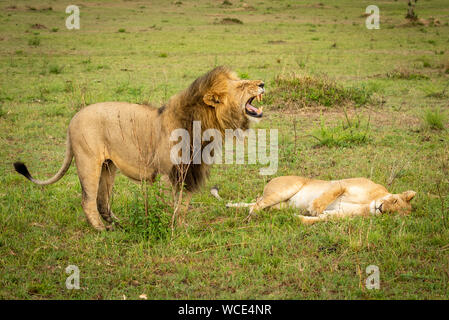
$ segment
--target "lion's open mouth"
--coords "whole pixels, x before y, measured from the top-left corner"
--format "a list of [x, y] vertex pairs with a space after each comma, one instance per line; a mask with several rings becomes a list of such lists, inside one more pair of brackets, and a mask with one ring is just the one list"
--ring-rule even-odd
[[252, 97], [248, 100], [245, 106], [245, 110], [246, 114], [252, 117], [261, 118], [263, 115], [262, 107], [258, 108], [257, 108], [250, 104], [253, 102], [254, 98], [255, 99], [260, 102], [262, 99], [263, 94], [259, 94], [259, 95]]

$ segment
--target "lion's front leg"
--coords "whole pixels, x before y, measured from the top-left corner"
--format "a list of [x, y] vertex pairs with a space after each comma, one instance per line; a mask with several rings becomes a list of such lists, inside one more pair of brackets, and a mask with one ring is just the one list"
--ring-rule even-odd
[[324, 210], [320, 215], [310, 217], [310, 216], [297, 215], [298, 219], [299, 217], [303, 223], [309, 225], [317, 222], [324, 221], [331, 219], [339, 219], [356, 216], [370, 216], [370, 206], [365, 204], [359, 204], [361, 205], [353, 206], [350, 208], [345, 208], [347, 209], [342, 208], [335, 210]]
[[344, 193], [345, 191], [344, 187], [339, 183], [332, 183], [322, 194], [311, 202], [307, 210], [313, 216], [318, 216], [324, 212], [328, 206]]

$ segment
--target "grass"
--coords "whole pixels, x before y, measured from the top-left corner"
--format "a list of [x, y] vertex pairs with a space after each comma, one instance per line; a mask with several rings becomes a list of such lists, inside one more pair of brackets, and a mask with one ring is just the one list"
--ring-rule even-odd
[[346, 104], [351, 103], [358, 107], [374, 101], [372, 98], [373, 93], [373, 89], [363, 85], [359, 87], [344, 87], [333, 80], [324, 75], [316, 76], [294, 74], [285, 76], [277, 76], [272, 83], [273, 89], [268, 97], [269, 101], [278, 104], [284, 104], [293, 105], [298, 107], [313, 106], [324, 106], [329, 107], [342, 106]]
[[324, 118], [321, 119], [321, 127], [312, 131], [312, 136], [318, 140], [318, 146], [337, 147], [349, 147], [367, 143], [370, 139], [369, 135], [370, 131], [369, 121], [364, 121], [360, 118], [350, 119], [345, 112], [346, 117], [346, 121], [342, 121], [338, 125], [331, 127], [326, 126], [324, 122]]
[[428, 79], [428, 76], [424, 75], [425, 74], [416, 73], [408, 69], [404, 68], [396, 68], [396, 69], [392, 71], [387, 73], [387, 77], [390, 78], [394, 79], [413, 80]]
[[28, 40], [28, 45], [30, 46], [34, 46], [36, 47], [40, 45], [40, 39], [36, 37], [37, 38], [32, 38]]
[[[275, 1], [234, 1], [226, 6], [220, 1], [161, 2], [105, 1], [99, 6], [81, 0], [81, 30], [66, 30], [65, 3], [45, 1], [28, 8], [29, 1], [5, 1], [0, 15], [0, 73], [0, 299], [123, 299], [137, 299], [143, 292], [150, 299], [448, 299], [449, 187], [449, 130], [422, 130], [425, 109], [448, 113], [447, 99], [427, 96], [426, 88], [441, 93], [448, 81], [449, 33], [447, 0], [419, 1], [416, 11], [421, 19], [437, 18], [441, 25], [402, 26], [407, 7], [405, 1], [382, 1], [380, 30], [366, 30], [363, 14], [368, 3], [350, 0], [332, 1]], [[142, 187], [118, 174], [111, 208], [126, 227], [112, 232], [98, 233], [88, 226], [80, 205], [81, 191], [74, 164], [60, 182], [46, 187], [34, 186], [13, 171], [12, 162], [23, 160], [36, 178], [51, 177], [60, 166], [64, 153], [67, 126], [72, 116], [85, 105], [102, 101], [152, 102], [158, 106], [191, 83], [198, 76], [217, 65], [226, 64], [251, 78], [265, 80], [264, 118], [254, 129], [279, 129], [279, 167], [275, 176], [295, 174], [318, 179], [336, 179], [363, 176], [385, 185], [393, 192], [417, 190], [411, 216], [384, 216], [327, 222], [307, 227], [296, 220], [294, 210], [264, 212], [246, 224], [247, 209], [225, 209], [226, 201], [250, 201], [259, 196], [270, 177], [258, 175], [261, 165], [215, 165], [205, 189], [195, 195], [184, 226], [176, 227], [172, 236], [156, 236], [166, 230], [164, 215], [171, 214], [154, 195], [155, 190], [148, 190], [148, 205], [155, 211], [146, 211]], [[346, 132], [365, 133], [370, 119], [366, 138], [316, 146], [318, 140], [310, 136], [323, 125], [325, 132], [336, 132], [332, 142]], [[75, 264], [80, 270], [80, 290], [65, 289], [66, 266]], [[377, 265], [380, 270], [380, 290], [367, 290], [364, 285], [368, 265]], [[224, 202], [215, 200], [207, 190], [217, 184]], [[226, 17], [238, 18], [243, 24], [217, 24]], [[37, 23], [47, 26], [35, 36], [29, 25]], [[62, 73], [50, 73], [51, 66], [65, 66]], [[387, 76], [399, 68], [407, 71], [402, 76]], [[28, 39], [40, 39], [38, 45], [28, 44]], [[154, 217], [146, 221], [146, 212]]]
[[171, 233], [171, 217], [170, 210], [171, 208], [168, 204], [169, 199], [161, 192], [162, 188], [159, 177], [153, 185], [147, 185], [143, 182], [140, 190], [136, 191], [129, 205], [128, 213], [129, 213], [128, 219], [124, 222], [124, 227], [127, 232], [136, 237], [139, 241], [148, 242], [154, 242], [167, 240]]
[[445, 127], [445, 123], [447, 120], [447, 116], [438, 109], [434, 110], [428, 109], [424, 111], [423, 120], [423, 122], [424, 126], [434, 130], [443, 130]]
[[52, 74], [60, 74], [62, 71], [64, 67], [63, 66], [59, 66], [55, 64], [53, 64], [49, 66], [49, 73]]

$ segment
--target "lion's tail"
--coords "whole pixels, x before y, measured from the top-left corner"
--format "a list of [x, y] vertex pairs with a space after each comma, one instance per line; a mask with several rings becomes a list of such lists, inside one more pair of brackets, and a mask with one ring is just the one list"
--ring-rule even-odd
[[71, 164], [73, 156], [73, 152], [72, 149], [69, 135], [67, 135], [66, 150], [65, 158], [63, 163], [61, 167], [57, 173], [51, 178], [43, 181], [34, 179], [29, 172], [26, 166], [23, 162], [15, 162], [14, 167], [16, 171], [24, 176], [29, 180], [39, 185], [48, 185], [56, 182], [64, 176]]
[[[256, 203], [227, 203], [226, 206], [227, 208], [232, 207], [249, 207], [254, 205]], [[213, 196], [217, 199], [219, 200], [223, 200], [222, 199], [218, 193], [218, 187], [214, 186], [215, 187], [212, 187], [210, 191]]]

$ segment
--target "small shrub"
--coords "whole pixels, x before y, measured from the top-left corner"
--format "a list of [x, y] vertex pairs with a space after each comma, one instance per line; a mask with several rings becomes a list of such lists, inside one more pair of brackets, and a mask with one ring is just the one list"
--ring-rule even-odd
[[54, 27], [50, 30], [53, 32], [58, 32], [59, 28], [55, 27]]
[[449, 81], [442, 90], [438, 91], [430, 90], [424, 90], [427, 92], [426, 97], [441, 99], [443, 99], [447, 97], [447, 96], [446, 92], [449, 86]]
[[166, 53], [161, 53], [160, 52], [159, 57], [164, 58], [168, 57], [168, 54]]
[[243, 72], [239, 72], [239, 77], [242, 79], [250, 79], [250, 77], [248, 73]]
[[295, 74], [287, 76], [277, 76], [274, 80], [272, 84], [273, 89], [268, 93], [266, 98], [268, 104], [273, 103], [288, 105], [293, 104], [301, 108], [307, 106], [315, 106], [317, 105], [329, 107], [334, 106], [341, 106], [347, 103], [351, 103], [357, 106], [361, 106], [373, 102], [372, 96], [375, 90], [372, 86], [363, 85], [358, 87], [344, 87], [329, 79], [325, 76], [316, 77], [307, 75], [298, 75]]
[[140, 98], [143, 92], [143, 87], [134, 87], [130, 86], [128, 82], [126, 82], [119, 84], [119, 86], [115, 89], [115, 93], [118, 94], [125, 94], [131, 96], [135, 98]]
[[45, 25], [37, 23], [31, 25], [31, 29], [47, 29], [47, 27]]
[[[418, 16], [415, 12], [415, 8], [417, 0], [410, 0], [408, 2], [408, 6], [407, 13], [405, 17], [405, 18], [409, 20], [414, 21], [418, 20]], [[414, 1], [414, 3], [412, 2]]]
[[337, 147], [349, 147], [355, 145], [365, 144], [369, 141], [370, 125], [369, 121], [364, 121], [357, 117], [354, 119], [350, 119], [345, 111], [346, 120], [333, 127], [327, 127], [324, 122], [324, 118], [321, 118], [321, 127], [313, 131], [311, 135], [318, 140], [318, 146]]
[[447, 62], [443, 64], [442, 63], [441, 67], [443, 71], [445, 74], [449, 74], [449, 62]]
[[220, 22], [220, 24], [242, 24], [244, 23], [240, 20], [236, 18], [232, 18], [226, 17], [228, 18], [223, 18]]
[[394, 79], [411, 80], [415, 80], [428, 79], [429, 77], [425, 75], [417, 73], [415, 73], [407, 69], [403, 68], [398, 68], [386, 74], [387, 79], [388, 78]]
[[13, 98], [5, 93], [0, 87], [0, 102], [11, 101], [13, 101]]
[[64, 84], [64, 86], [63, 91], [67, 93], [72, 92], [72, 94], [75, 90], [75, 88], [72, 81], [71, 80], [67, 80]]
[[58, 74], [62, 73], [63, 67], [64, 66], [59, 66], [55, 64], [49, 66], [49, 73], [52, 74]]
[[443, 99], [447, 97], [447, 96], [444, 91], [439, 91], [435, 92], [431, 92], [427, 94], [426, 93], [426, 97], [439, 99]]
[[444, 124], [446, 120], [446, 115], [442, 113], [439, 109], [432, 110], [430, 109], [426, 109], [422, 117], [422, 121], [424, 126], [433, 130], [443, 130], [444, 128]]
[[4, 109], [3, 111], [3, 107], [0, 103], [0, 118], [4, 117], [7, 113]]
[[140, 192], [135, 192], [133, 198], [128, 206], [128, 221], [125, 222], [124, 227], [128, 232], [141, 239], [153, 242], [165, 240], [170, 236], [171, 230], [171, 208], [168, 204], [161, 189], [160, 180], [159, 176], [154, 183], [150, 185], [143, 183]]
[[40, 39], [36, 37], [34, 38], [32, 38], [28, 40], [28, 45], [30, 46], [34, 46], [36, 47], [40, 45]]
[[125, 33], [126, 31], [126, 29], [122, 28], [118, 29], [118, 32], [121, 33]]

